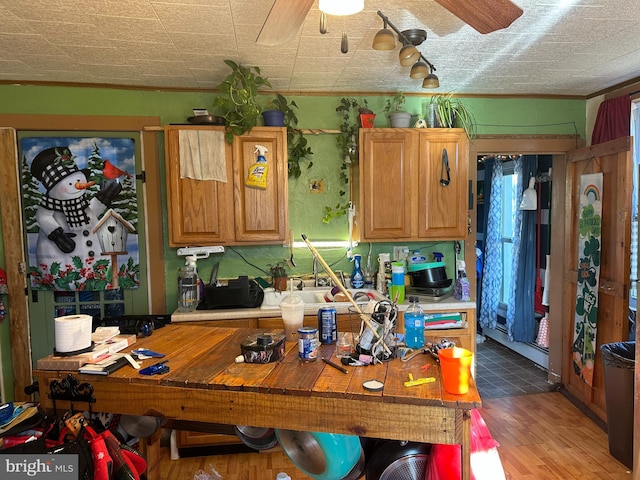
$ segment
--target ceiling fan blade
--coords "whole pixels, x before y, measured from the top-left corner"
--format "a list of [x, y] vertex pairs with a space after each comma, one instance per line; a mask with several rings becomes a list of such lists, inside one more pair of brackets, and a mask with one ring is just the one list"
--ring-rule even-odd
[[522, 15], [523, 11], [522, 9], [509, 0], [434, 0], [440, 5], [465, 22], [480, 33], [485, 34], [501, 29], [506, 28]]
[[315, 0], [274, 0], [272, 7], [260, 31], [256, 40], [256, 44], [260, 45], [273, 46], [286, 43], [294, 39], [300, 29]]

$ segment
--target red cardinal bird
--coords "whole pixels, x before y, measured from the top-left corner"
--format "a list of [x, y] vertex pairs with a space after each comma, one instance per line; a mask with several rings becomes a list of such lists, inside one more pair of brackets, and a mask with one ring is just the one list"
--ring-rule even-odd
[[114, 165], [107, 159], [105, 159], [103, 169], [103, 174], [106, 178], [110, 180], [114, 180], [122, 176], [125, 176], [130, 179], [132, 175], [120, 169]]

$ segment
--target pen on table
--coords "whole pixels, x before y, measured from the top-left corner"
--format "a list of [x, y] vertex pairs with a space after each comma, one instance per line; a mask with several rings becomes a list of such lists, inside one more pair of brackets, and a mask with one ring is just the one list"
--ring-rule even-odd
[[346, 374], [348, 374], [348, 370], [345, 368], [323, 357], [320, 358], [325, 362], [325, 363], [342, 372]]

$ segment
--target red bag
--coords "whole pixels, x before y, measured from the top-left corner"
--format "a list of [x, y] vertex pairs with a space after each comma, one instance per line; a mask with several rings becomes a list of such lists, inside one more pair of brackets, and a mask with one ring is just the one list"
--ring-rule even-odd
[[[471, 480], [505, 480], [505, 474], [499, 456], [497, 448], [500, 444], [493, 439], [484, 420], [477, 409], [472, 409], [471, 414], [471, 430], [470, 434], [471, 460]], [[425, 480], [461, 480], [461, 445], [452, 445], [436, 444], [432, 447], [427, 466]]]

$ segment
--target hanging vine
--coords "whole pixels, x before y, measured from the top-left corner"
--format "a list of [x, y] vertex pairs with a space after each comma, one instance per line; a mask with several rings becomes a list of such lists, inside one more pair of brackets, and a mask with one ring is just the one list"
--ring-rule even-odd
[[357, 99], [353, 98], [343, 97], [336, 110], [341, 116], [341, 122], [339, 126], [340, 132], [336, 139], [342, 156], [342, 160], [339, 177], [341, 182], [341, 188], [339, 192], [339, 200], [335, 206], [325, 206], [325, 213], [322, 219], [323, 223], [328, 223], [334, 218], [338, 218], [347, 214], [350, 200], [347, 195], [350, 180], [349, 175], [351, 164], [357, 163], [358, 147], [357, 141], [359, 125], [358, 124], [358, 116], [360, 105]]

